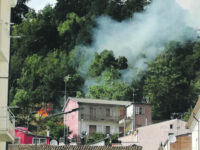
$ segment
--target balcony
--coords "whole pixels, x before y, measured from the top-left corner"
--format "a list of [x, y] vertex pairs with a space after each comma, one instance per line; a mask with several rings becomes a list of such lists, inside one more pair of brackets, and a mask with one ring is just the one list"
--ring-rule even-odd
[[11, 111], [6, 107], [0, 107], [0, 141], [3, 142], [7, 141], [8, 142], [14, 142], [15, 130], [15, 118]]
[[117, 122], [121, 119], [120, 118], [119, 116], [110, 116], [96, 115], [82, 114], [81, 117], [81, 119], [91, 121], [100, 121], [113, 122]]

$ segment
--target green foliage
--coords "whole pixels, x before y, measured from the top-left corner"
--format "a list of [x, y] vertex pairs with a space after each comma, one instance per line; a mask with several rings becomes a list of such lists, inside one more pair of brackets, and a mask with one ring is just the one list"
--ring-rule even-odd
[[167, 47], [165, 52], [161, 55], [154, 61], [149, 64], [147, 75], [145, 80], [144, 91], [145, 89], [145, 94], [150, 96], [152, 105], [152, 111], [154, 119], [166, 119], [170, 118], [170, 113], [177, 112], [185, 112], [189, 107], [194, 105], [194, 100], [196, 99], [199, 92], [199, 85], [194, 81], [195, 77], [195, 72], [196, 72], [195, 68], [196, 64], [193, 55], [193, 50], [195, 43], [191, 42], [187, 42], [181, 45], [179, 42], [171, 42]]
[[[12, 82], [18, 86], [15, 89], [13, 86], [10, 92], [11, 96], [15, 99], [11, 100], [11, 105], [23, 106], [23, 109], [18, 110], [18, 113], [26, 115], [26, 114], [30, 108], [34, 108], [35, 105], [43, 102], [48, 103], [46, 102], [51, 102], [56, 105], [60, 103], [59, 99], [64, 96], [64, 91], [65, 87], [64, 78], [66, 74], [70, 74], [70, 79], [68, 83], [69, 88], [66, 90], [71, 91], [75, 91], [79, 90], [80, 92], [83, 83], [83, 79], [71, 68], [67, 62], [68, 58], [64, 52], [58, 52], [57, 50], [50, 53], [48, 53], [46, 57], [38, 56], [40, 55], [35, 54], [26, 58], [23, 65], [21, 75], [17, 80]], [[70, 94], [71, 96], [76, 95], [76, 91]], [[61, 107], [60, 105], [57, 106]]]
[[[90, 66], [89, 71], [89, 75], [92, 77], [96, 77], [101, 75], [104, 71], [109, 70], [110, 73], [115, 72], [114, 70], [117, 69], [126, 69], [128, 67], [127, 60], [126, 58], [121, 56], [117, 59], [115, 59], [113, 52], [114, 51], [105, 50], [100, 53], [101, 54], [95, 53], [94, 59], [91, 65]], [[119, 71], [118, 73], [116, 72], [116, 77], [113, 78], [118, 78], [119, 76]]]
[[92, 136], [91, 135], [87, 141], [87, 144], [90, 144], [96, 142], [100, 140], [103, 140], [105, 137], [105, 135], [101, 133], [95, 132], [94, 132]]
[[65, 21], [58, 26], [58, 30], [60, 34], [61, 35], [62, 35], [66, 32], [72, 31], [72, 29], [73, 27], [75, 31], [75, 26], [76, 26], [83, 23], [85, 21], [85, 17], [83, 17], [79, 18], [75, 13], [69, 13], [68, 15], [67, 13], [66, 21]]
[[184, 116], [184, 121], [188, 121], [191, 114], [192, 114], [193, 108], [194, 107], [190, 107]]
[[[59, 141], [59, 138], [64, 136], [64, 127], [63, 120], [60, 118], [56, 117], [52, 117], [51, 119], [50, 117], [50, 121], [49, 119], [46, 124], [50, 131], [50, 134], [51, 138], [57, 140], [55, 141]], [[66, 128], [67, 130], [67, 127]]]
[[26, 15], [29, 11], [30, 9], [26, 4], [26, 2], [30, 1], [28, 0], [18, 0], [17, 3], [17, 5], [13, 8], [11, 10], [11, 21], [16, 24], [18, 24], [22, 23], [22, 22], [26, 16]]
[[88, 96], [92, 98], [102, 99], [119, 100], [131, 100], [132, 96], [132, 87], [128, 85], [123, 82], [118, 82], [120, 83], [114, 82], [110, 83], [106, 83], [99, 85], [95, 85], [91, 87], [90, 87], [89, 91], [89, 95]]

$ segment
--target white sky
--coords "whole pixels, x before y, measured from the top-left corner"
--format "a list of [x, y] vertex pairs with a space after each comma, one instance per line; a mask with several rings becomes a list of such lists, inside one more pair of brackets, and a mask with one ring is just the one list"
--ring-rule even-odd
[[[27, 4], [28, 6], [34, 9], [35, 9], [36, 13], [37, 12], [42, 9], [48, 4], [50, 4], [54, 5], [56, 2], [56, 0], [30, 0]], [[184, 8], [189, 9], [191, 8], [193, 3], [191, 2], [193, 1], [197, 1], [195, 0], [175, 0]]]
[[27, 4], [28, 6], [34, 9], [35, 9], [36, 13], [37, 12], [40, 10], [41, 10], [48, 4], [54, 5], [56, 2], [56, 0], [30, 0]]

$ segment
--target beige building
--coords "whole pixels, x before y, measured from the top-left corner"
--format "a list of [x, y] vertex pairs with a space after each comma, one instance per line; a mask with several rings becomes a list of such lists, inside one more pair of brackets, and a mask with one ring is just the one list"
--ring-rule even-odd
[[188, 126], [190, 129], [192, 133], [192, 148], [190, 149], [195, 150], [199, 150], [200, 148], [200, 95], [199, 98], [194, 108], [188, 121]]
[[0, 150], [4, 150], [6, 147], [6, 143], [7, 141], [12, 142], [14, 141], [14, 117], [10, 111], [9, 110], [7, 105], [8, 101], [8, 83], [9, 69], [10, 41], [10, 13], [11, 7], [15, 6], [17, 2], [17, 0], [0, 0]]
[[[121, 140], [122, 142], [122, 146], [129, 146], [135, 144], [139, 146], [142, 146], [142, 150], [156, 150], [158, 149], [160, 145], [164, 145], [169, 137], [169, 135], [173, 135], [175, 137], [185, 134], [190, 133], [190, 129], [186, 129], [186, 122], [183, 121], [178, 119], [174, 119], [174, 120], [165, 121], [163, 122], [150, 125], [138, 128], [137, 127], [137, 131], [132, 134], [128, 136], [123, 137], [118, 140]], [[169, 147], [167, 147], [167, 145], [165, 150], [170, 150]]]

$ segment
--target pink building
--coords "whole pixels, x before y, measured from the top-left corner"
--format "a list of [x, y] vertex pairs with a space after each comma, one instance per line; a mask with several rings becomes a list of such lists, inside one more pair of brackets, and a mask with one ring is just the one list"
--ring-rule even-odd
[[15, 130], [15, 144], [34, 144], [34, 145], [38, 144], [38, 145], [40, 144], [49, 145], [50, 137], [44, 136], [35, 135], [31, 134], [28, 133], [28, 129], [23, 127], [16, 127]]
[[[70, 139], [78, 139], [83, 132], [86, 133], [91, 136], [94, 132], [96, 132], [104, 134], [118, 134], [122, 131], [123, 133], [123, 129], [120, 129], [119, 122], [119, 120], [125, 116], [126, 114], [126, 107], [132, 103], [128, 101], [113, 101], [109, 100], [93, 99], [72, 98], [68, 98], [68, 99], [65, 104], [63, 111], [65, 112], [69, 112], [69, 113], [64, 115], [64, 124], [68, 126], [71, 133], [68, 137]], [[70, 112], [71, 110], [75, 109], [76, 108], [80, 108], [79, 110], [71, 112]]]

